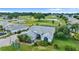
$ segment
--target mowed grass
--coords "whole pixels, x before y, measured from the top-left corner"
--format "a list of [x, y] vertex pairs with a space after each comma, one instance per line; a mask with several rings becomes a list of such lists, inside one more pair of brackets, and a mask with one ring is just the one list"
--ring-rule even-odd
[[[60, 22], [54, 21], [54, 24], [52, 21], [46, 20], [36, 21], [38, 20], [29, 20], [31, 21], [26, 21], [23, 23], [29, 26], [37, 25], [44, 26], [57, 26], [61, 23], [62, 25], [65, 25], [65, 22], [61, 20], [60, 21]], [[62, 23], [63, 23], [64, 24], [62, 24]]]
[[[78, 52], [79, 50], [79, 41], [71, 40], [73, 39], [68, 40], [54, 39], [52, 43], [52, 45], [46, 46], [35, 46], [23, 43], [21, 43], [20, 48], [17, 49], [12, 47], [13, 46], [8, 46], [0, 48], [1, 51], [65, 51], [65, 47], [66, 45], [71, 46], [77, 49]], [[54, 46], [54, 44], [57, 44], [59, 48], [57, 50]]]
[[0, 21], [4, 20], [2, 19], [4, 18], [0, 18]]
[[57, 49], [63, 51], [65, 50], [65, 46], [70, 46], [76, 48], [79, 52], [79, 41], [74, 40], [70, 39], [65, 40], [63, 39], [64, 40], [59, 39], [55, 39], [53, 44], [57, 44], [58, 45], [60, 49]]
[[[59, 24], [64, 25], [66, 25], [65, 21], [61, 18], [58, 18], [54, 15], [48, 15], [50, 16], [46, 16], [45, 19], [40, 19], [40, 22], [39, 19], [35, 19], [34, 17], [28, 16], [20, 16], [21, 19], [24, 20], [24, 24], [30, 26], [36, 25], [47, 26], [58, 26]], [[54, 21], [54, 23], [52, 22], [53, 21], [48, 19], [58, 19], [58, 21]]]
[[22, 43], [19, 49], [14, 48], [10, 46], [8, 46], [0, 48], [0, 51], [51, 51], [55, 49], [51, 46], [45, 46], [47, 47], [41, 46], [35, 46], [23, 44]]

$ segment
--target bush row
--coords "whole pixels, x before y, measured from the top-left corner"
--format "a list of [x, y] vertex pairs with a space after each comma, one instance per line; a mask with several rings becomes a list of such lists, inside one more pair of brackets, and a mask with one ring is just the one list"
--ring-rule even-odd
[[[65, 51], [76, 51], [78, 50], [74, 47], [69, 45], [67, 45], [63, 47]], [[58, 44], [54, 44], [54, 48], [57, 49], [61, 49], [61, 48]]]

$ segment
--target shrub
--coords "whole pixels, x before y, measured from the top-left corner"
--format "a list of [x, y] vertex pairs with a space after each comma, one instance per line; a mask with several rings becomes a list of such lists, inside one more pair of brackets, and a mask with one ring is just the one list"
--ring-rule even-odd
[[36, 25], [39, 25], [37, 22]]
[[44, 41], [37, 41], [35, 44], [35, 45], [40, 46], [48, 46], [50, 44], [48, 42]]
[[18, 35], [19, 41], [22, 42], [30, 41], [31, 39], [28, 35], [22, 34], [24, 35]]
[[71, 46], [67, 46], [69, 45], [65, 46], [65, 51], [76, 51], [76, 48]]
[[79, 40], [79, 33], [76, 33], [74, 36], [75, 40]]
[[12, 42], [11, 47], [16, 50], [18, 50], [20, 47], [20, 43], [16, 41], [14, 42]]
[[38, 46], [37, 42], [35, 42], [33, 46]]
[[58, 44], [54, 44], [54, 48], [57, 49], [59, 49], [59, 45]]
[[55, 37], [60, 38], [64, 38], [65, 36], [63, 32], [59, 32], [55, 34]]

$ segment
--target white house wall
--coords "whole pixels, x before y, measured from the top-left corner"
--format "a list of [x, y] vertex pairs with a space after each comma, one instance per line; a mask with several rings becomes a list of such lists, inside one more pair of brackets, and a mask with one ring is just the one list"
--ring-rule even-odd
[[48, 42], [52, 42], [54, 34], [47, 33], [45, 35], [44, 33], [41, 37], [41, 41], [42, 39], [43, 41], [46, 36], [48, 38]]

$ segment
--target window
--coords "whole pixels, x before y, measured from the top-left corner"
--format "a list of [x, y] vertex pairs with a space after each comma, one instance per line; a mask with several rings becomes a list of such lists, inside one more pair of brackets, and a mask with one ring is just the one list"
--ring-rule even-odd
[[46, 37], [44, 37], [44, 41], [48, 42], [48, 38]]
[[40, 34], [37, 34], [37, 35], [36, 39], [40, 39], [41, 38]]

